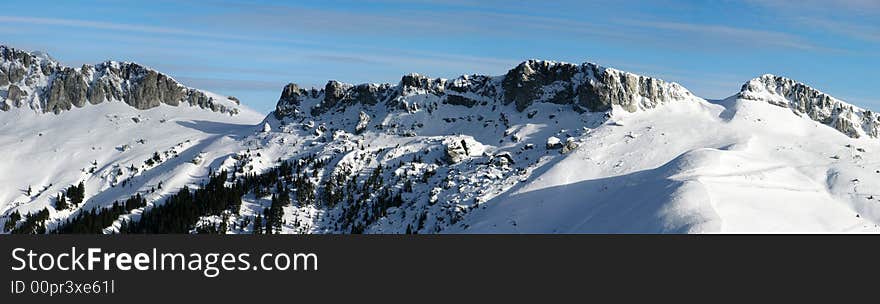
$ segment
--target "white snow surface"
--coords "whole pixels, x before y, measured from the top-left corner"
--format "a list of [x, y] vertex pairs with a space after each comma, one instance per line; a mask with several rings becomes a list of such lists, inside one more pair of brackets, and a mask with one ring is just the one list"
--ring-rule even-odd
[[[0, 173], [0, 213], [7, 214], [17, 210], [23, 215], [49, 207], [52, 219], [60, 221], [80, 209], [88, 210], [98, 205], [110, 205], [116, 200], [123, 200], [139, 191], [152, 202], [188, 184], [196, 184], [208, 175], [208, 166], [218, 167], [220, 162], [241, 149], [239, 138], [253, 132], [262, 115], [243, 106], [238, 106], [239, 114], [233, 115], [182, 105], [177, 107], [164, 105], [148, 110], [138, 110], [122, 102], [109, 102], [61, 112], [57, 114], [42, 113], [26, 108], [15, 108], [0, 114]], [[77, 210], [56, 211], [53, 207], [54, 197], [64, 189], [83, 180], [86, 187], [86, 203]], [[158, 152], [162, 161], [149, 165], [144, 162]], [[150, 191], [163, 182], [162, 190]], [[33, 190], [30, 196], [25, 192], [29, 186]], [[47, 227], [53, 227], [58, 222], [49, 222]]]
[[602, 125], [586, 137], [576, 152], [554, 161], [521, 185], [489, 202], [466, 219], [463, 226], [453, 226], [445, 232], [539, 233], [650, 233], [879, 232], [880, 208], [878, 182], [880, 178], [880, 157], [856, 150], [874, 151], [879, 148], [876, 140], [851, 139], [831, 128], [794, 115], [789, 110], [758, 101], [728, 99], [714, 103], [702, 102], [671, 104], [649, 112], [628, 115], [626, 125]]

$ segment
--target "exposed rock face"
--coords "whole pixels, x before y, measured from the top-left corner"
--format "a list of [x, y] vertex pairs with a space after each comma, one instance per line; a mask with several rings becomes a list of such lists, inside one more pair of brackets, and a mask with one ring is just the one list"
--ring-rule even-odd
[[464, 75], [447, 83], [446, 87], [447, 99], [447, 103], [454, 105], [459, 105], [468, 107], [472, 107], [480, 102], [486, 102], [487, 99], [492, 99], [497, 95], [497, 91], [491, 77], [480, 75]]
[[515, 103], [517, 111], [523, 111], [534, 102], [540, 100], [560, 104], [571, 103], [574, 99], [574, 76], [580, 72], [579, 66], [571, 64], [562, 64], [546, 61], [529, 60], [520, 64], [506, 74], [502, 82], [505, 103]]
[[[332, 80], [326, 84], [324, 89], [316, 94], [322, 95], [323, 99], [320, 103], [311, 109], [311, 115], [316, 116], [340, 107], [346, 107], [357, 104], [370, 105], [374, 105], [385, 100], [396, 91], [390, 84], [369, 84], [351, 85]], [[289, 107], [290, 103], [285, 105]]]
[[85, 65], [80, 68], [63, 67], [57, 62], [47, 56], [18, 50], [0, 45], [0, 91], [7, 90], [6, 99], [1, 101], [16, 108], [28, 103], [33, 109], [56, 113], [91, 104], [99, 104], [106, 101], [121, 101], [139, 110], [144, 110], [156, 107], [162, 104], [177, 106], [182, 103], [214, 111], [233, 114], [239, 111], [233, 107], [232, 100], [228, 106], [201, 91], [183, 86], [167, 75], [134, 63], [122, 63], [110, 61], [93, 66]]
[[361, 85], [354, 86], [350, 95], [352, 103], [356, 103], [368, 105], [374, 105], [386, 98], [391, 89], [389, 85], [359, 84]]
[[760, 101], [791, 109], [795, 114], [808, 117], [813, 120], [832, 127], [852, 138], [858, 138], [862, 136], [877, 137], [880, 133], [880, 116], [876, 113], [846, 103], [808, 86], [790, 79], [767, 74], [751, 80], [743, 85], [737, 97], [741, 99]]
[[359, 120], [356, 126], [355, 131], [356, 134], [362, 133], [364, 131], [368, 128], [370, 120], [370, 115], [365, 112], [361, 111], [359, 114]]
[[[314, 116], [358, 104], [370, 106], [382, 103], [411, 112], [416, 111], [430, 105], [420, 101], [433, 101], [458, 106], [471, 107], [493, 103], [513, 104], [516, 110], [522, 112], [535, 103], [552, 103], [572, 106], [575, 111], [607, 111], [616, 105], [627, 111], [633, 112], [642, 109], [650, 109], [667, 102], [695, 98], [692, 94], [677, 84], [606, 68], [590, 63], [580, 65], [545, 61], [529, 60], [518, 65], [503, 76], [465, 75], [452, 80], [431, 78], [416, 74], [405, 75], [396, 86], [371, 84], [350, 85], [331, 80], [322, 90], [312, 90], [313, 94], [308, 94], [293, 84], [285, 87], [275, 111], [276, 118], [292, 117], [294, 113], [309, 113]], [[309, 109], [303, 109], [303, 99], [317, 99]]]
[[22, 91], [18, 86], [14, 85], [9, 85], [8, 90], [7, 100], [12, 102], [10, 106], [18, 107], [22, 106], [21, 105], [21, 101], [24, 97], [25, 92]]
[[340, 82], [334, 80], [328, 82], [325, 86], [325, 92], [324, 101], [321, 106], [326, 109], [330, 109], [337, 105], [341, 101], [346, 98], [346, 87], [350, 87], [350, 85], [340, 83]]
[[286, 116], [296, 116], [298, 109], [302, 102], [303, 96], [307, 95], [307, 92], [294, 83], [290, 83], [285, 86], [276, 107], [274, 114], [279, 119]]
[[[19, 66], [10, 66], [10, 67], [7, 72], [8, 82], [15, 83], [17, 83], [23, 80], [26, 72], [24, 68]], [[24, 60], [29, 62], [31, 62], [28, 60]]]
[[578, 144], [573, 137], [568, 137], [570, 138], [567, 138], [565, 143], [562, 148], [561, 153], [566, 154], [571, 152], [577, 149], [579, 145]]
[[682, 100], [693, 96], [689, 91], [677, 84], [606, 68], [590, 63], [578, 65], [545, 61], [529, 60], [509, 71], [502, 82], [505, 103], [515, 103], [517, 111], [523, 111], [535, 102], [549, 102], [559, 104], [569, 104], [592, 111], [608, 111], [616, 104], [629, 112], [653, 108], [660, 104], [676, 100]]
[[418, 74], [408, 74], [410, 75], [403, 76], [399, 84], [402, 94], [407, 95], [420, 94], [444, 95], [446, 81], [445, 79], [437, 78], [432, 79]]
[[44, 110], [46, 112], [50, 112], [59, 113], [63, 110], [70, 110], [72, 105], [79, 107], [84, 106], [86, 100], [87, 86], [82, 74], [71, 68], [64, 68], [61, 72], [57, 73], [48, 88], [48, 94]]

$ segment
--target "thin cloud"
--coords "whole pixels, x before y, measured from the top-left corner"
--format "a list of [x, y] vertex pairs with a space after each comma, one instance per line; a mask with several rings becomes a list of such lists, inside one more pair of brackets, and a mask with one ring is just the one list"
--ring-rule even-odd
[[327, 61], [343, 63], [363, 64], [376, 63], [366, 58], [357, 56], [337, 55], [314, 54], [312, 55], [307, 55], [308, 60], [309, 59], [323, 61]]
[[689, 23], [669, 22], [635, 21], [627, 21], [626, 24], [668, 31], [699, 35], [708, 38], [724, 41], [734, 41], [738, 43], [742, 42], [767, 45], [804, 50], [821, 50], [825, 48], [810, 43], [797, 36], [780, 32], [750, 29], [719, 25], [713, 25]]
[[245, 91], [253, 91], [280, 90], [286, 83], [282, 82], [257, 80], [239, 79], [204, 78], [199, 77], [175, 77], [175, 79], [188, 86], [209, 90], [228, 91], [226, 90]]
[[[531, 37], [545, 42], [575, 37], [593, 38], [625, 43], [649, 44], [667, 48], [681, 48], [670, 40], [658, 37], [656, 30], [664, 34], [678, 34], [683, 41], [707, 41], [704, 46], [715, 47], [726, 42], [735, 42], [737, 46], [745, 44], [813, 51], [840, 51], [814, 44], [798, 36], [778, 31], [753, 29], [733, 26], [685, 23], [669, 21], [622, 21], [618, 19], [593, 19], [589, 21], [549, 16], [540, 16], [511, 12], [473, 11], [438, 11], [411, 9], [377, 12], [359, 12], [284, 6], [269, 6], [253, 5], [243, 13], [224, 13], [199, 17], [199, 22], [210, 22], [217, 19], [228, 20], [237, 27], [320, 36], [353, 37], [357, 40], [367, 36], [381, 36], [385, 39], [405, 38], [412, 39], [428, 39], [432, 37], [482, 37], [488, 35], [500, 38], [512, 38]], [[656, 31], [644, 31], [649, 28]]]
[[851, 23], [819, 18], [803, 17], [794, 18], [795, 22], [803, 26], [808, 26], [841, 35], [868, 42], [880, 42], [880, 28], [866, 25], [855, 24]]
[[102, 30], [134, 32], [156, 34], [161, 34], [221, 39], [228, 39], [248, 41], [272, 41], [279, 42], [312, 43], [307, 41], [297, 40], [269, 38], [247, 35], [217, 34], [209, 32], [188, 30], [184, 29], [154, 26], [93, 21], [73, 19], [9, 16], [0, 16], [0, 23], [28, 24], [33, 25], [58, 26], [86, 28]]
[[880, 24], [876, 23], [880, 15], [880, 1], [874, 0], [814, 0], [792, 1], [768, 0], [749, 0], [750, 3], [762, 9], [767, 13], [779, 16], [779, 19], [795, 27], [813, 29], [844, 36], [854, 39], [869, 42], [880, 42]]
[[872, 0], [802, 0], [798, 1], [780, 0], [748, 0], [749, 3], [773, 9], [779, 9], [789, 11], [806, 12], [804, 11], [814, 12], [818, 12], [826, 14], [830, 12], [839, 12], [854, 13], [862, 15], [876, 15], [880, 14], [880, 1]]

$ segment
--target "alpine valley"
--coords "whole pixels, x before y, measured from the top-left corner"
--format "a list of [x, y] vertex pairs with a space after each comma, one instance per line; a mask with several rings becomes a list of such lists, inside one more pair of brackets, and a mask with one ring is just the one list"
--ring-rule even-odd
[[395, 84], [346, 84], [330, 80], [323, 88], [304, 88], [292, 83], [282, 88], [275, 110], [267, 116], [247, 108], [236, 99], [185, 86], [165, 74], [135, 63], [110, 61], [76, 68], [66, 67], [45, 54], [0, 46], [0, 227], [3, 233], [649, 233], [880, 232], [880, 114], [851, 105], [792, 79], [767, 74], [745, 82], [736, 94], [724, 100], [707, 100], [694, 95], [683, 86], [598, 65], [529, 60], [498, 76], [466, 75], [451, 80], [408, 74]]

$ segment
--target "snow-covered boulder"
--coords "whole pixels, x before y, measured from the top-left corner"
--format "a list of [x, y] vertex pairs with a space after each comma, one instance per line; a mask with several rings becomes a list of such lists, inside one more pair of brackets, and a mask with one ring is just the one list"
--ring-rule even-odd
[[485, 150], [485, 146], [471, 137], [469, 136], [455, 136], [444, 139], [444, 143], [447, 160], [453, 163], [459, 162], [469, 157], [479, 156], [483, 154]]
[[500, 167], [505, 167], [511, 165], [515, 163], [511, 154], [507, 152], [505, 152], [494, 155], [491, 161], [491, 164]]
[[559, 149], [563, 147], [563, 145], [560, 139], [554, 136], [552, 136], [547, 139], [546, 144], [546, 148], [549, 149]]
[[576, 138], [570, 137], [568, 138], [567, 138], [565, 143], [562, 148], [561, 153], [566, 154], [573, 151], [578, 148], [578, 144], [575, 139]]

